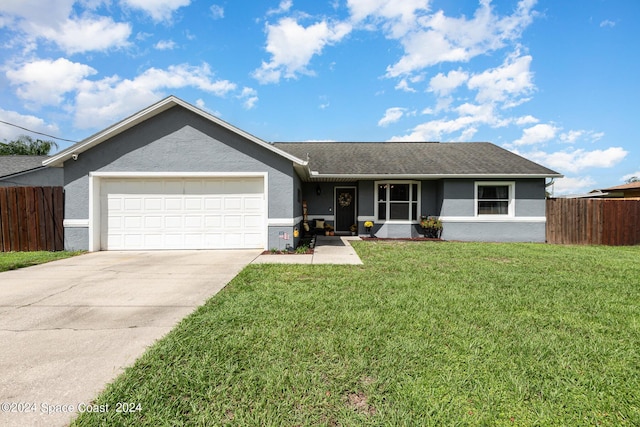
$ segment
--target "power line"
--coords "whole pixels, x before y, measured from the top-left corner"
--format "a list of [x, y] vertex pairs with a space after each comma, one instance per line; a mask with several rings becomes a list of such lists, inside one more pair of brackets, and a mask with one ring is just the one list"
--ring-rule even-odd
[[1, 120], [0, 119], [0, 123], [1, 123], [18, 128], [22, 129], [31, 133], [35, 133], [36, 134], [41, 135], [58, 140], [75, 143], [80, 142], [78, 141], [72, 140], [58, 137], [44, 133], [32, 130], [18, 125]]

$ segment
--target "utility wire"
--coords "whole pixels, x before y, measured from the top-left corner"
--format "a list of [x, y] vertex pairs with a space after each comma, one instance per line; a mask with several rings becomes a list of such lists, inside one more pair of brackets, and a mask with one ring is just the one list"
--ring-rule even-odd
[[75, 143], [80, 142], [78, 141], [56, 137], [48, 134], [36, 131], [14, 124], [1, 120], [0, 119], [0, 123], [1, 123], [18, 128], [22, 129], [29, 132], [41, 135], [58, 140]]

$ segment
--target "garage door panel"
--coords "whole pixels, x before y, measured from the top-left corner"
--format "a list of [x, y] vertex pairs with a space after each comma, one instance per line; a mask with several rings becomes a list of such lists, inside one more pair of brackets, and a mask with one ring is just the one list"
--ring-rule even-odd
[[124, 229], [125, 231], [132, 230], [138, 230], [142, 228], [143, 222], [143, 218], [140, 216], [125, 216], [124, 219]]
[[147, 211], [161, 211], [163, 208], [163, 202], [162, 198], [161, 198], [148, 197], [144, 199], [144, 209]]
[[167, 197], [165, 200], [165, 210], [170, 211], [181, 211], [183, 207], [183, 201], [181, 198], [173, 197]]
[[146, 216], [144, 219], [144, 226], [145, 230], [156, 229], [161, 229], [163, 225], [163, 220], [162, 216]]
[[214, 211], [222, 209], [223, 204], [222, 203], [222, 198], [220, 197], [216, 197], [206, 196], [204, 200], [206, 210], [209, 211], [213, 210]]
[[183, 194], [184, 184], [182, 180], [165, 180], [162, 187], [160, 187], [151, 183], [149, 185], [161, 192], [163, 194]]
[[234, 210], [238, 211], [242, 210], [242, 199], [239, 197], [226, 197], [224, 200], [224, 209], [227, 210]]
[[244, 199], [244, 210], [251, 211], [257, 211], [262, 212], [263, 210], [263, 199], [261, 198], [252, 197], [248, 197]]
[[205, 215], [205, 228], [210, 229], [215, 228], [213, 229], [221, 228], [223, 225], [222, 216], [216, 215]]
[[258, 215], [245, 215], [244, 218], [244, 226], [245, 228], [254, 229], [259, 229], [262, 225], [262, 217]]
[[101, 184], [102, 248], [118, 250], [173, 249], [260, 248], [264, 247], [265, 208], [262, 178], [239, 179], [235, 178], [207, 179], [173, 179], [128, 179], [106, 180]]
[[203, 202], [202, 198], [198, 198], [188, 197], [186, 198], [185, 199], [185, 209], [189, 211], [193, 210], [196, 211], [201, 211], [203, 208]]

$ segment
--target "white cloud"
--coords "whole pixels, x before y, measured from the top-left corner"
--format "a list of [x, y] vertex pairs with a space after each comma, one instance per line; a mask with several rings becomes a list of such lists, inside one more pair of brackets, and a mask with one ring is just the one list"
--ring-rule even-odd
[[187, 87], [193, 87], [220, 96], [224, 96], [236, 89], [236, 85], [226, 80], [215, 80], [207, 63], [200, 66], [191, 66], [187, 64], [169, 66], [166, 70], [151, 68], [133, 79], [122, 79], [117, 76], [108, 77], [98, 81], [90, 81], [86, 80], [81, 83], [76, 97], [76, 112], [74, 120], [76, 126], [80, 128], [94, 128], [107, 125], [156, 101], [164, 95], [163, 90]]
[[536, 117], [529, 115], [526, 116], [522, 116], [515, 119], [515, 123], [520, 126], [525, 125], [537, 123], [540, 121]]
[[68, 19], [58, 27], [43, 27], [32, 25], [32, 32], [54, 42], [62, 49], [69, 54], [98, 50], [105, 50], [116, 47], [124, 47], [128, 45], [128, 39], [131, 34], [131, 28], [130, 24], [124, 23], [116, 23], [109, 17], [99, 17], [97, 18], [84, 18], [76, 20]]
[[323, 21], [304, 27], [291, 18], [284, 18], [274, 25], [267, 25], [267, 42], [266, 49], [272, 56], [270, 63], [262, 62], [261, 67], [254, 71], [253, 75], [260, 83], [276, 83], [282, 78], [294, 78], [299, 74], [311, 74], [306, 68], [314, 55], [320, 54], [324, 47], [338, 42], [351, 31], [351, 26], [344, 23], [332, 23]]
[[519, 96], [530, 94], [534, 89], [530, 67], [532, 57], [528, 55], [524, 56], [518, 56], [518, 51], [514, 55], [510, 55], [501, 66], [496, 68], [487, 70], [479, 74], [474, 75], [469, 79], [468, 84], [469, 89], [478, 91], [476, 98], [477, 102], [507, 102], [507, 106], [512, 106], [522, 102], [517, 100]]
[[407, 79], [401, 79], [397, 85], [396, 84], [395, 89], [404, 91], [405, 92], [415, 93], [417, 91], [408, 85]]
[[402, 118], [405, 113], [406, 109], [399, 107], [393, 107], [387, 109], [383, 118], [379, 119], [378, 126], [384, 127], [389, 125], [398, 121]]
[[[477, 123], [477, 120], [471, 116], [466, 116], [450, 120], [443, 119], [435, 120], [420, 124], [413, 129], [411, 133], [403, 136], [396, 136], [389, 139], [393, 142], [408, 141], [443, 141], [443, 135], [448, 135], [468, 129], [472, 128], [473, 124]], [[457, 138], [447, 138], [447, 140], [457, 139], [461, 139], [461, 135]]]
[[104, 50], [114, 47], [122, 47], [128, 44], [127, 40], [131, 33], [131, 25], [127, 23], [116, 23], [111, 17], [103, 16], [92, 16], [89, 10], [94, 5], [87, 3], [82, 3], [86, 9], [84, 14], [72, 17], [75, 0], [49, 0], [44, 8], [42, 0], [4, 0], [0, 5], [0, 14], [4, 15], [4, 22], [13, 31], [24, 33], [22, 37], [13, 37], [12, 42], [22, 43], [28, 51], [36, 49], [35, 41], [41, 37], [56, 44], [68, 54], [98, 50]]
[[623, 147], [611, 147], [603, 150], [597, 149], [598, 150], [587, 151], [583, 149], [568, 150], [549, 153], [541, 151], [535, 151], [527, 153], [523, 156], [532, 160], [563, 173], [567, 172], [574, 173], [590, 168], [610, 168], [616, 165], [624, 159], [628, 153]]
[[[39, 132], [57, 135], [59, 129], [57, 125], [47, 123], [41, 118], [31, 115], [25, 115], [17, 112], [0, 109], [0, 120]], [[7, 141], [13, 140], [19, 136], [25, 134], [29, 134], [29, 132], [19, 128], [0, 123], [0, 140], [6, 139]], [[43, 137], [35, 135], [39, 138]]]
[[398, 38], [403, 36], [413, 29], [418, 25], [417, 19], [420, 13], [428, 12], [430, 0], [348, 0], [347, 3], [354, 23], [359, 23], [363, 21], [371, 21], [374, 23], [381, 23], [392, 38]]
[[54, 61], [50, 60], [37, 60], [6, 71], [6, 75], [13, 86], [17, 86], [16, 92], [19, 97], [38, 105], [55, 105], [63, 103], [65, 94], [76, 90], [77, 86], [88, 76], [96, 74], [98, 72], [88, 65], [72, 62], [64, 58], [60, 58]]
[[212, 17], [215, 20], [224, 18], [224, 8], [221, 6], [213, 4], [209, 9]]
[[569, 130], [571, 131], [560, 133], [560, 140], [565, 143], [572, 144], [580, 140], [588, 140], [588, 142], [595, 142], [599, 140], [604, 136], [604, 132], [599, 132], [583, 130]]
[[176, 48], [177, 44], [172, 40], [160, 40], [155, 44], [154, 48], [158, 50], [172, 50]]
[[567, 177], [555, 179], [554, 184], [549, 189], [554, 196], [565, 195], [573, 195], [584, 194], [594, 189], [593, 186], [597, 183], [592, 178], [588, 176], [582, 177]]
[[599, 25], [602, 28], [607, 27], [611, 28], [615, 27], [616, 23], [617, 22], [608, 19], [604, 19], [606, 20], [601, 21]]
[[548, 124], [538, 124], [534, 126], [523, 130], [523, 134], [521, 138], [513, 141], [514, 146], [531, 145], [542, 143], [553, 139], [556, 135], [560, 129], [558, 127]]
[[39, 26], [54, 26], [65, 22], [72, 12], [72, 8], [76, 0], [48, 0], [44, 8], [42, 0], [3, 0], [0, 4], [0, 13], [4, 14], [8, 16], [23, 18], [27, 21]]
[[468, 73], [460, 70], [452, 70], [446, 75], [440, 73], [430, 79], [429, 87], [429, 91], [437, 93], [440, 96], [445, 96], [450, 94], [454, 90], [466, 82], [469, 77]]
[[563, 133], [560, 135], [560, 139], [562, 142], [569, 143], [573, 143], [583, 136], [585, 131], [581, 130], [571, 130], [568, 132]]
[[525, 28], [532, 22], [534, 14], [532, 10], [535, 0], [523, 0], [518, 3], [516, 12], [512, 15], [500, 18], [493, 14], [490, 0], [480, 0], [480, 6], [476, 11], [472, 19], [447, 17], [441, 10], [433, 14], [419, 18], [420, 29], [403, 34], [392, 33], [390, 37], [400, 39], [404, 49], [404, 55], [396, 64], [387, 67], [387, 77], [396, 77], [406, 74], [410, 74], [424, 68], [444, 62], [467, 62], [475, 56], [502, 48], [507, 42], [518, 39]]
[[271, 9], [267, 11], [267, 15], [279, 14], [288, 12], [292, 6], [294, 1], [290, 0], [282, 0], [279, 4], [278, 8], [274, 9]]
[[188, 6], [192, 0], [121, 0], [121, 2], [132, 8], [141, 10], [148, 14], [155, 22], [168, 21], [171, 19], [173, 12], [182, 7]]
[[259, 95], [255, 89], [248, 87], [243, 87], [241, 94], [237, 97], [244, 100], [243, 104], [246, 109], [250, 109], [254, 108], [259, 99], [257, 95]]
[[[452, 110], [460, 115], [453, 119], [439, 119], [426, 122], [418, 125], [407, 135], [391, 137], [390, 141], [470, 141], [477, 132], [479, 125], [488, 125], [494, 127], [500, 127], [508, 125], [509, 121], [501, 119], [495, 115], [495, 109], [493, 105], [489, 104], [475, 105], [476, 104], [465, 103]], [[423, 114], [434, 114], [433, 110], [428, 108], [420, 112]]]

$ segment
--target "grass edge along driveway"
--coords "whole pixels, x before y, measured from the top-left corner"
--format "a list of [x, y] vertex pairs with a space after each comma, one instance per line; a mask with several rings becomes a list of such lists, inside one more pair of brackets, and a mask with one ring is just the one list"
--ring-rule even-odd
[[[82, 414], [74, 425], [408, 425], [640, 425], [640, 288], [638, 284], [640, 247], [579, 247], [536, 244], [504, 244], [412, 242], [354, 242], [354, 246], [364, 262], [363, 266], [313, 266], [251, 265], [241, 272], [225, 289], [193, 313], [154, 346], [95, 400], [98, 405], [109, 405], [107, 413]], [[125, 414], [114, 411], [118, 402], [130, 402], [135, 410]]]
[[47, 251], [33, 251], [31, 252], [0, 252], [0, 272], [12, 270], [45, 263], [78, 255], [84, 253], [84, 251], [59, 251], [55, 252]]

